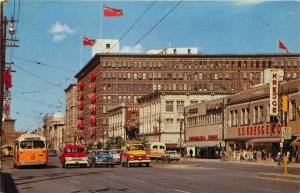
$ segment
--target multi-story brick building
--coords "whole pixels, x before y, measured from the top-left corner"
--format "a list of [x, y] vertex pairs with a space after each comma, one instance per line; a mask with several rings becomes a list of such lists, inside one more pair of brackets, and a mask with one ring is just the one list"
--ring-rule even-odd
[[6, 118], [3, 123], [3, 124], [2, 128], [3, 126], [2, 141], [2, 145], [13, 145], [13, 141], [17, 136], [18, 135], [15, 130], [15, 119]]
[[66, 139], [66, 143], [74, 143], [76, 140], [77, 121], [77, 85], [75, 84], [70, 84], [68, 88], [65, 89], [66, 97], [66, 131], [65, 135]]
[[[127, 105], [136, 104], [138, 98], [158, 90], [176, 91], [223, 92], [241, 91], [249, 89], [252, 85], [260, 83], [263, 70], [267, 68], [273, 68], [284, 69], [284, 78], [297, 79], [300, 75], [300, 54], [198, 54], [122, 54], [105, 53], [94, 55], [92, 59], [75, 75], [80, 86], [79, 112], [80, 117], [79, 124], [82, 133], [86, 135], [87, 139], [102, 139], [102, 136], [107, 136], [108, 124], [108, 115], [107, 110], [112, 108], [124, 102]], [[90, 107], [94, 107], [92, 111]]]

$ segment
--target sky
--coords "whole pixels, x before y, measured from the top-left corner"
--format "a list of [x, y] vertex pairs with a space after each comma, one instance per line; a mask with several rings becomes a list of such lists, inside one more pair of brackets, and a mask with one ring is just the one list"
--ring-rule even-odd
[[[4, 7], [4, 15], [9, 18], [13, 15], [18, 20], [15, 24], [16, 30], [15, 38], [19, 40], [18, 44], [20, 47], [12, 49], [8, 48], [6, 52], [6, 62], [13, 62], [13, 86], [10, 90], [11, 94], [11, 118], [16, 120], [16, 131], [32, 131], [38, 127], [42, 126], [42, 118], [46, 115], [52, 115], [57, 112], [65, 113], [65, 89], [72, 83], [76, 82], [75, 75], [91, 58], [91, 47], [82, 45], [82, 36], [92, 39], [106, 38], [111, 39], [120, 39], [131, 26], [136, 23], [120, 42], [121, 52], [129, 52], [143, 53], [148, 49], [154, 48], [181, 47], [197, 47], [199, 52], [205, 54], [234, 54], [257, 53], [282, 53], [286, 51], [278, 49], [277, 37], [283, 42], [291, 53], [300, 53], [300, 1], [263, 1], [259, 0], [229, 1], [134, 1], [121, 0], [117, 1], [99, 1], [67, 0], [63, 1], [27, 0], [10, 0]], [[124, 15], [120, 17], [104, 17], [102, 13], [101, 4], [114, 8], [122, 9]], [[145, 14], [136, 22], [143, 13]], [[130, 49], [135, 45], [134, 49]]]

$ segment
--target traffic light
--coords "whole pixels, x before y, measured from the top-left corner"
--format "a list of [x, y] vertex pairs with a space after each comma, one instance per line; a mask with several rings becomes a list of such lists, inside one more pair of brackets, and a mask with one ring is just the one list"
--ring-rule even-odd
[[286, 96], [282, 96], [282, 111], [284, 112], [288, 112], [288, 96], [284, 95]]
[[182, 130], [183, 126], [183, 122], [181, 120], [180, 125], [180, 130]]

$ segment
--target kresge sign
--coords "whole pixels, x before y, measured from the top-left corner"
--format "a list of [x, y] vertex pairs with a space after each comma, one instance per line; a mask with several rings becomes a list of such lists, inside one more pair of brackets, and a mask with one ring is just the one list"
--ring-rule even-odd
[[278, 85], [279, 75], [278, 70], [271, 70], [270, 73], [270, 116], [278, 116]]

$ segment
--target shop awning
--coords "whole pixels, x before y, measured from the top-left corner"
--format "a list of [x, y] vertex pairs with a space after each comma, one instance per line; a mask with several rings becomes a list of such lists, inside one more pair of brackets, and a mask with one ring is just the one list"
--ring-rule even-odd
[[280, 142], [281, 139], [279, 138], [255, 138], [253, 139], [252, 139], [247, 142], [248, 144], [251, 143], [249, 144], [254, 143], [271, 143]]
[[216, 146], [220, 147], [220, 145], [221, 141], [191, 141], [193, 142], [188, 142], [187, 141], [186, 146], [201, 147], [212, 147]]

